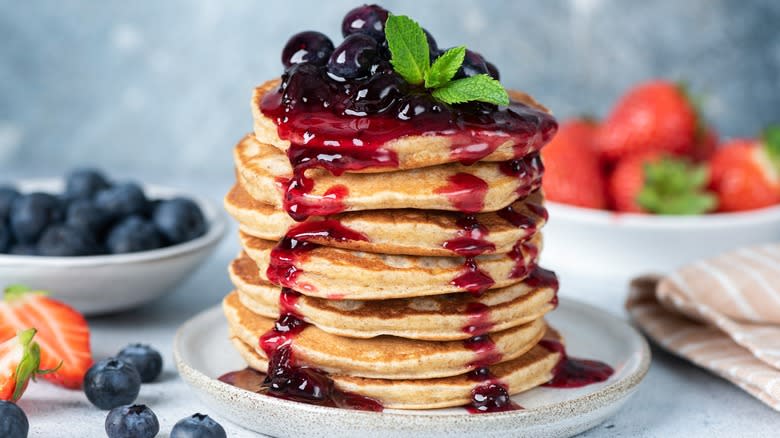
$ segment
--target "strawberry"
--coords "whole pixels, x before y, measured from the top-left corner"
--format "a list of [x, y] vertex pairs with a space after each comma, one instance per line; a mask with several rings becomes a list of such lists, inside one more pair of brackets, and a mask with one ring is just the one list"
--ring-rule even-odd
[[647, 153], [625, 158], [618, 163], [609, 178], [608, 185], [612, 202], [615, 209], [622, 212], [667, 214], [699, 214], [714, 210], [717, 201], [713, 194], [705, 191], [707, 180], [707, 169], [703, 166], [695, 166], [684, 160], [655, 153]]
[[0, 340], [10, 339], [20, 330], [30, 327], [36, 328], [38, 334], [36, 340], [40, 346], [42, 367], [51, 369], [62, 365], [57, 371], [43, 376], [48, 380], [68, 388], [76, 389], [81, 387], [84, 375], [93, 362], [90, 346], [90, 336], [87, 324], [83, 316], [69, 306], [50, 298], [40, 291], [33, 291], [23, 286], [12, 286], [5, 289], [5, 301], [0, 301]]
[[551, 200], [568, 204], [584, 207], [603, 209], [607, 207], [605, 192], [605, 183], [598, 156], [593, 148], [593, 138], [597, 128], [597, 124], [586, 120], [574, 119], [561, 124], [556, 136], [542, 151], [542, 155], [545, 165], [545, 176], [543, 180], [543, 189], [546, 197]]
[[43, 375], [56, 370], [43, 370], [39, 368], [41, 360], [39, 343], [32, 341], [36, 334], [36, 329], [27, 329], [20, 332], [15, 336], [0, 344], [0, 400], [16, 402], [22, 395], [26, 389], [30, 379], [35, 380], [36, 375]]
[[637, 85], [620, 99], [600, 128], [596, 138], [596, 144], [604, 159], [610, 162], [614, 162], [626, 156], [653, 152], [677, 155], [687, 155], [691, 153], [695, 143], [698, 117], [694, 106], [687, 97], [683, 89], [670, 81], [655, 80]]
[[702, 125], [697, 135], [691, 155], [694, 161], [701, 162], [706, 162], [712, 157], [716, 150], [719, 142], [718, 133], [710, 126]]
[[710, 164], [711, 169], [710, 186], [719, 197], [719, 211], [726, 212], [744, 211], [771, 206], [780, 202], [780, 176], [778, 169], [780, 162], [780, 125], [767, 128], [761, 140], [735, 139], [721, 146], [711, 159]]

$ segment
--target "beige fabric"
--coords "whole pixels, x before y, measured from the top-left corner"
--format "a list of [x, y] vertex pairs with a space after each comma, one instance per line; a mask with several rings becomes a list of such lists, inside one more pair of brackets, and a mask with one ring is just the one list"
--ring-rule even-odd
[[775, 409], [780, 411], [780, 245], [774, 244], [742, 249], [686, 266], [663, 279], [640, 278], [633, 283], [627, 304], [628, 311], [647, 334], [662, 346], [731, 381]]

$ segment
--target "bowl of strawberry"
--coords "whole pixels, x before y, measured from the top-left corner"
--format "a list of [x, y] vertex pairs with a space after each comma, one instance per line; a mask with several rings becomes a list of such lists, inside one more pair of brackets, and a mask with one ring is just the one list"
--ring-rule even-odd
[[604, 120], [574, 119], [562, 122], [556, 136], [542, 153], [546, 169], [543, 186], [551, 218], [545, 232], [545, 262], [559, 271], [624, 280], [646, 273], [666, 273], [684, 264], [735, 248], [780, 240], [780, 126], [771, 126], [754, 138], [719, 140], [715, 130], [704, 121], [683, 87], [665, 80], [656, 80], [636, 85], [618, 101]]
[[110, 180], [97, 169], [75, 169], [62, 180], [31, 180], [0, 184], [0, 279], [9, 279], [40, 289], [57, 291], [57, 297], [87, 315], [116, 312], [136, 307], [158, 297], [171, 290], [197, 268], [215, 248], [224, 233], [226, 225], [223, 215], [214, 203], [171, 188]]

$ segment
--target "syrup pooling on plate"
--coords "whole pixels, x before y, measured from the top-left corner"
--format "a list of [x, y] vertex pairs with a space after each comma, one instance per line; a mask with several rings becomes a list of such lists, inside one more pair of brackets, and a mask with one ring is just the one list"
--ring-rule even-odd
[[468, 373], [467, 377], [471, 380], [479, 383], [472, 391], [470, 404], [465, 406], [467, 411], [474, 414], [511, 411], [524, 409], [523, 407], [513, 402], [510, 397], [507, 386], [496, 378], [487, 367], [480, 367]]
[[542, 386], [561, 388], [575, 388], [605, 381], [614, 374], [614, 369], [610, 366], [602, 362], [595, 360], [575, 358], [569, 357], [564, 346], [561, 342], [553, 340], [546, 339], [539, 342], [540, 346], [550, 351], [559, 353], [561, 357], [553, 370], [553, 378]]

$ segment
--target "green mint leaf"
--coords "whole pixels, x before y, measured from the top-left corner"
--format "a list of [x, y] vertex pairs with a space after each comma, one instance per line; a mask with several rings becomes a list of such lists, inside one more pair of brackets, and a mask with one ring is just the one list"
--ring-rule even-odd
[[396, 71], [409, 83], [415, 85], [422, 84], [430, 67], [429, 48], [425, 34], [419, 24], [407, 16], [390, 15], [387, 20], [385, 29], [386, 37], [391, 54], [391, 63]]
[[425, 77], [425, 88], [437, 88], [443, 86], [452, 79], [457, 72], [464, 60], [466, 50], [464, 46], [460, 46], [448, 50], [434, 61]]
[[448, 104], [455, 104], [476, 101], [484, 102], [499, 105], [509, 105], [509, 98], [508, 94], [500, 82], [485, 74], [481, 74], [469, 77], [452, 81], [441, 87], [434, 90], [432, 95], [436, 98]]

